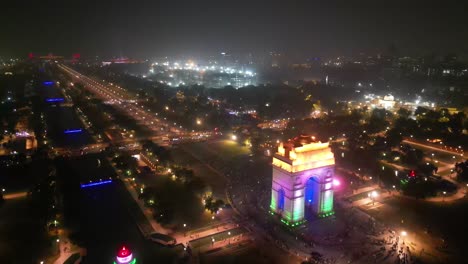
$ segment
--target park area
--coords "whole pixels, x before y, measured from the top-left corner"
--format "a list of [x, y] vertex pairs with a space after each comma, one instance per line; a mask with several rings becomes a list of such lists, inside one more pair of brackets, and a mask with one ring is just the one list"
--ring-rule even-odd
[[225, 198], [225, 190], [227, 181], [222, 169], [229, 167], [228, 163], [232, 162], [237, 159], [244, 157], [250, 154], [249, 148], [239, 145], [236, 141], [230, 140], [218, 140], [216, 141], [212, 141], [202, 142], [180, 145], [172, 150], [172, 156], [175, 162], [176, 163], [190, 168], [194, 170], [195, 174], [199, 177], [210, 187], [214, 197], [222, 199]]

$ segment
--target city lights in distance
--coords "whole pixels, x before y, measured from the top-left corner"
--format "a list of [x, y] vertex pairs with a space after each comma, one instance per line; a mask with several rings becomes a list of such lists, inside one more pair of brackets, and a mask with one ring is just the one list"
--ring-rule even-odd
[[[219, 62], [210, 62], [204, 65], [194, 61], [190, 60], [184, 62], [179, 61], [173, 62], [166, 61], [161, 63], [157, 62], [152, 63], [148, 75], [156, 75], [164, 78], [158, 82], [172, 86], [176, 86], [189, 84], [206, 85], [216, 87], [221, 87], [229, 85], [237, 88], [250, 85], [255, 85], [257, 82], [256, 78], [257, 74], [252, 69], [246, 69], [242, 66], [222, 66], [217, 63]], [[217, 65], [212, 65], [213, 63]]]

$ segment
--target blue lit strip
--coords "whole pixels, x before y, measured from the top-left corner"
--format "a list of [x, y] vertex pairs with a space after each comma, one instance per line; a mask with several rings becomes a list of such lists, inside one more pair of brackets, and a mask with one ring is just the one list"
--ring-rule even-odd
[[68, 129], [70, 130], [65, 130], [64, 132], [65, 134], [80, 133], [82, 132], [82, 129]]
[[46, 102], [63, 102], [64, 100], [64, 98], [50, 98], [46, 99]]
[[46, 81], [42, 83], [45, 85], [52, 85], [55, 83], [52, 81]]
[[85, 188], [94, 186], [107, 184], [112, 183], [112, 180], [105, 180], [107, 181], [95, 182], [87, 184], [81, 184], [81, 188]]

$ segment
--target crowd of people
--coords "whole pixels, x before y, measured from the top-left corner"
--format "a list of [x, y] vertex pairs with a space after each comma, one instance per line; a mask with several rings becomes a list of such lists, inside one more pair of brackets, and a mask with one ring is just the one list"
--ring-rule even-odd
[[[227, 160], [219, 156], [213, 151], [204, 151], [212, 154], [204, 154], [204, 162], [224, 175], [228, 179], [227, 190], [228, 199], [235, 209], [239, 211], [246, 223], [249, 223], [249, 229], [255, 232], [258, 236], [295, 256], [311, 260], [311, 252], [324, 248], [328, 248], [327, 253], [332, 253], [314, 259], [315, 263], [340, 263], [346, 259], [358, 262], [363, 260], [377, 263], [384, 262], [412, 263], [409, 248], [400, 242], [396, 244], [399, 246], [397, 251], [390, 249], [388, 255], [384, 254], [387, 249], [383, 250], [381, 243], [369, 238], [381, 237], [384, 233], [385, 227], [381, 225], [371, 217], [355, 208], [343, 208], [343, 220], [345, 224], [344, 232], [321, 236], [315, 236], [308, 233], [307, 228], [297, 229], [295, 237], [278, 224], [279, 220], [269, 214], [271, 194], [271, 165], [262, 158], [247, 156], [241, 156]], [[356, 242], [357, 240], [366, 242]]]

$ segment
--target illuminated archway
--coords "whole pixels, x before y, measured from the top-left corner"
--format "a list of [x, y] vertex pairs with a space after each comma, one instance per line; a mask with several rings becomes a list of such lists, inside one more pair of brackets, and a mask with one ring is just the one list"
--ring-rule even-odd
[[281, 143], [276, 154], [274, 155], [272, 163], [273, 174], [272, 181], [272, 191], [270, 207], [271, 211], [281, 216], [281, 221], [289, 225], [295, 226], [304, 221], [304, 214], [306, 208], [320, 217], [328, 216], [333, 214], [333, 182], [334, 166], [335, 162], [333, 153], [330, 148], [328, 142], [324, 143], [316, 141], [314, 137], [309, 137], [301, 136], [285, 143]]

